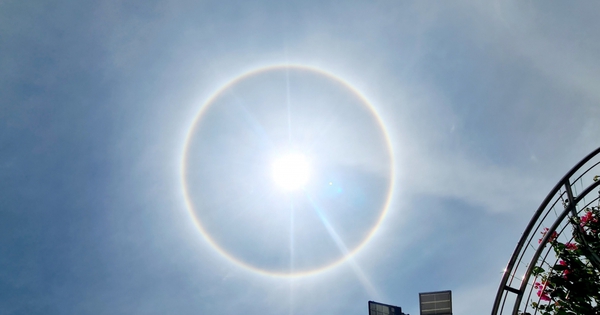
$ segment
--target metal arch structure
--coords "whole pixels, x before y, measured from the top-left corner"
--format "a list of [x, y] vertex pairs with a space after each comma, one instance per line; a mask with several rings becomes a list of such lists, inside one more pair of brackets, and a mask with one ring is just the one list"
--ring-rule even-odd
[[[531, 302], [539, 303], [540, 299], [534, 291], [533, 283], [537, 281], [536, 276], [532, 276], [532, 272], [536, 267], [553, 266], [558, 260], [553, 251], [551, 246], [547, 246], [555, 231], [559, 238], [566, 242], [573, 239], [572, 235], [579, 233], [581, 226], [571, 223], [570, 217], [576, 217], [589, 206], [600, 203], [600, 181], [598, 177], [600, 173], [600, 148], [597, 148], [572, 168], [556, 185], [542, 202], [525, 229], [505, 269], [493, 306], [491, 315], [501, 315], [536, 314], [538, 310], [531, 307]], [[600, 257], [595, 253], [590, 252], [590, 260], [596, 267], [600, 267]]]

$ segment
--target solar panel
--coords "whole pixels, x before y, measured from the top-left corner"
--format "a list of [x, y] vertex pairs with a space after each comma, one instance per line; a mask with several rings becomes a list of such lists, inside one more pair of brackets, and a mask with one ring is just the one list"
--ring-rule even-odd
[[404, 315], [404, 313], [402, 313], [401, 307], [385, 304], [372, 301], [369, 301], [369, 315]]
[[447, 291], [429, 292], [423, 293], [419, 293], [420, 307], [420, 315], [452, 315], [452, 306], [451, 291], [449, 290]]

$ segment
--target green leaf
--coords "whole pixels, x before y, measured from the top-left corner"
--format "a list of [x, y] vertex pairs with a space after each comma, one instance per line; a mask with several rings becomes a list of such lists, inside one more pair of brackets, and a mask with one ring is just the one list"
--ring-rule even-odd
[[532, 270], [532, 274], [535, 276], [537, 276], [545, 272], [545, 271], [542, 267], [538, 266], [535, 266]]

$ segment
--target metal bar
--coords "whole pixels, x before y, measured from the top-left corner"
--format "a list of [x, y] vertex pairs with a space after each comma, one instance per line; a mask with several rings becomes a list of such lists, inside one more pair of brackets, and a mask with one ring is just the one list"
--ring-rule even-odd
[[505, 286], [504, 289], [513, 293], [517, 294], [521, 294], [521, 291], [518, 289], [512, 288], [514, 287]]

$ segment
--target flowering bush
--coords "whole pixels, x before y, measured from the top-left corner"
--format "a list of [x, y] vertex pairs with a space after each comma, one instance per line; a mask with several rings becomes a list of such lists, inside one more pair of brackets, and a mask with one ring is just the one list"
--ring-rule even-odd
[[[600, 262], [597, 255], [600, 251], [600, 210], [597, 206], [584, 209], [582, 216], [571, 218], [571, 223], [575, 228], [571, 242], [563, 243], [558, 240], [558, 233], [554, 232], [548, 238], [548, 242], [552, 247], [557, 258], [557, 262], [547, 270], [542, 267], [534, 267], [532, 273], [538, 280], [533, 284], [540, 302], [532, 302], [532, 307], [545, 315], [559, 315], [582, 314], [591, 315], [600, 314]], [[542, 239], [549, 232], [547, 228], [542, 231]]]

